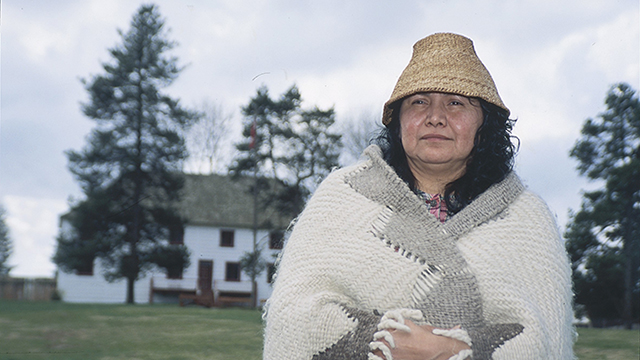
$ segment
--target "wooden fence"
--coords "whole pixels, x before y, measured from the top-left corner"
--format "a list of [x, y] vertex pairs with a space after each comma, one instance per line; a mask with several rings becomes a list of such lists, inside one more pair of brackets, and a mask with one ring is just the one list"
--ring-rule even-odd
[[22, 278], [0, 277], [0, 299], [15, 300], [40, 301], [47, 301], [51, 300], [52, 296], [56, 289], [56, 280], [49, 278]]

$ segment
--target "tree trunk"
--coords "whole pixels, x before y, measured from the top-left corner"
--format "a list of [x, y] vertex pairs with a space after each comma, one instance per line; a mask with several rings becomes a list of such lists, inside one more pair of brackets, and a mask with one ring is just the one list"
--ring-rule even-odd
[[628, 255], [625, 260], [625, 267], [624, 282], [625, 284], [624, 299], [623, 318], [625, 329], [632, 330], [633, 316], [632, 312], [633, 308], [632, 302], [633, 302], [632, 292], [633, 288], [632, 274], [633, 272], [632, 261]]
[[127, 296], [126, 303], [129, 304], [135, 304], [134, 293], [135, 278], [127, 277]]
[[130, 250], [131, 262], [127, 270], [130, 274], [127, 274], [128, 287], [127, 292], [127, 304], [135, 304], [134, 291], [135, 280], [138, 278], [139, 266], [137, 247], [141, 237], [141, 224], [142, 218], [141, 214], [142, 210], [140, 202], [142, 197], [143, 190], [142, 179], [142, 118], [143, 111], [142, 86], [141, 81], [138, 84], [138, 117], [136, 120], [136, 151], [134, 188], [133, 201], [133, 233], [130, 241]]
[[[635, 259], [633, 254], [637, 254], [637, 247], [633, 245], [637, 242], [633, 239], [634, 233], [633, 229], [637, 220], [631, 217], [634, 212], [634, 202], [628, 202], [626, 208], [626, 214], [628, 214], [629, 218], [623, 220], [621, 224], [625, 230], [623, 234], [624, 278], [623, 313], [622, 314], [623, 321], [626, 329], [631, 330], [633, 323], [633, 301], [634, 279], [634, 267]], [[627, 192], [633, 194], [633, 189]]]
[[[255, 256], [257, 249], [257, 242], [258, 220], [258, 186], [257, 167], [257, 163], [254, 172], [253, 212], [253, 252]], [[259, 259], [259, 255], [255, 257], [252, 272], [253, 274], [251, 278], [252, 284], [252, 308], [256, 308], [257, 302], [257, 287], [255, 279], [257, 274], [255, 274]], [[254, 159], [258, 160], [257, 159], [255, 147], [253, 150]]]
[[[623, 242], [624, 266], [624, 286], [623, 309], [622, 316], [625, 328], [629, 330], [632, 329], [633, 319], [633, 293], [634, 283], [633, 279], [634, 265], [633, 256], [634, 252], [632, 252], [633, 248], [631, 239], [629, 238]], [[631, 231], [627, 231], [629, 234]]]
[[256, 308], [257, 306], [257, 284], [255, 280], [256, 279], [252, 279], [252, 308]]

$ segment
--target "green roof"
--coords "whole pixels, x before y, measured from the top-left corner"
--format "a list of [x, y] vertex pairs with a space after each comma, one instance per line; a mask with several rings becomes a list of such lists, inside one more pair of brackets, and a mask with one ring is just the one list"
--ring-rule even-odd
[[[236, 228], [253, 228], [254, 196], [250, 192], [255, 180], [249, 177], [234, 178], [230, 176], [213, 174], [209, 175], [202, 175], [186, 174], [186, 179], [181, 206], [181, 210], [187, 221], [187, 225], [195, 225]], [[285, 229], [292, 219], [282, 216], [272, 205], [264, 209], [258, 206], [258, 229]], [[266, 194], [262, 193], [259, 198], [265, 198]]]

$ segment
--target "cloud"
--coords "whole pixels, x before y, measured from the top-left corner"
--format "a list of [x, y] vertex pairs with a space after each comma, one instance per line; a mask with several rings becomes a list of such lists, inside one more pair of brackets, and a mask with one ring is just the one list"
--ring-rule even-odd
[[608, 23], [602, 24], [595, 29], [595, 39], [587, 56], [592, 65], [604, 74], [606, 78], [615, 79], [635, 79], [634, 84], [637, 90], [638, 85], [640, 62], [640, 33], [638, 29], [640, 26], [640, 17], [638, 13], [630, 11], [631, 12], [621, 14], [614, 20]]
[[[519, 136], [526, 141], [541, 141], [546, 138], [567, 139], [577, 137], [582, 123], [586, 117], [594, 116], [602, 110], [604, 95], [611, 84], [621, 81], [627, 81], [637, 88], [638, 68], [640, 63], [637, 52], [628, 50], [637, 47], [639, 30], [637, 19], [625, 13], [613, 20], [604, 24], [596, 23], [565, 34], [548, 43], [537, 51], [514, 56], [505, 56], [497, 68], [500, 73], [499, 77], [505, 85], [506, 102], [515, 112], [515, 116], [521, 119], [516, 129]], [[619, 40], [621, 32], [628, 35], [624, 40]]]
[[50, 199], [15, 196], [8, 195], [3, 197], [3, 202], [7, 212], [6, 222], [10, 229], [10, 234], [13, 244], [13, 253], [9, 260], [9, 265], [17, 265], [10, 274], [15, 277], [52, 276], [55, 268], [50, 259], [54, 251], [55, 241], [54, 237], [57, 232], [58, 216], [68, 208], [66, 202], [55, 199]]
[[[562, 221], [567, 208], [579, 206], [579, 190], [585, 184], [576, 174], [567, 153], [575, 141], [584, 120], [602, 111], [604, 95], [611, 84], [625, 80], [638, 90], [639, 48], [638, 2], [634, 0], [527, 0], [519, 1], [493, 0], [401, 0], [392, 2], [327, 0], [322, 2], [284, 0], [218, 1], [194, 0], [186, 1], [156, 0], [171, 32], [169, 37], [180, 43], [173, 51], [187, 67], [167, 92], [189, 106], [212, 100], [235, 114], [232, 127], [237, 130], [240, 119], [239, 107], [247, 103], [258, 87], [264, 83], [275, 97], [295, 83], [300, 87], [305, 106], [335, 107], [339, 122], [366, 112], [378, 113], [411, 55], [412, 43], [433, 32], [452, 31], [472, 37], [479, 55], [490, 70], [504, 100], [519, 120], [514, 130], [523, 142], [517, 168], [529, 186], [547, 200]], [[50, 258], [57, 229], [57, 215], [66, 210], [66, 197], [80, 193], [66, 166], [65, 149], [80, 149], [94, 123], [82, 115], [79, 104], [88, 97], [79, 79], [102, 73], [101, 62], [110, 61], [108, 49], [121, 42], [116, 29], [128, 30], [131, 16], [144, 1], [106, 0], [70, 0], [59, 2], [44, 0], [5, 0], [2, 4], [2, 123], [0, 127], [0, 197], [11, 203], [11, 229], [17, 242], [29, 244], [32, 257], [45, 265], [42, 275], [51, 274]], [[34, 263], [21, 256], [24, 272], [35, 274], [36, 270], [25, 270]]]

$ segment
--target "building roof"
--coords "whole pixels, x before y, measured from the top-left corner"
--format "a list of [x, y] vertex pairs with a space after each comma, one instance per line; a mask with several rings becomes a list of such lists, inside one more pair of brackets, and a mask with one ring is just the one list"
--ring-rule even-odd
[[[197, 225], [236, 228], [253, 228], [253, 222], [254, 196], [250, 192], [255, 181], [253, 178], [245, 177], [235, 179], [230, 176], [213, 174], [209, 175], [201, 175], [187, 174], [181, 206], [181, 210], [187, 221], [187, 225]], [[281, 215], [272, 205], [265, 208], [258, 206], [258, 229], [285, 229], [292, 219]], [[263, 200], [265, 195], [263, 192], [261, 197]]]

